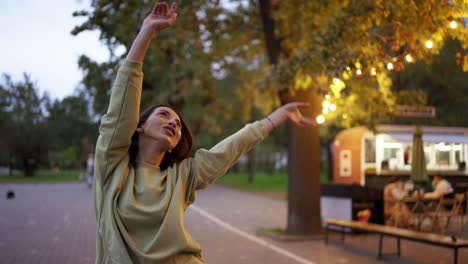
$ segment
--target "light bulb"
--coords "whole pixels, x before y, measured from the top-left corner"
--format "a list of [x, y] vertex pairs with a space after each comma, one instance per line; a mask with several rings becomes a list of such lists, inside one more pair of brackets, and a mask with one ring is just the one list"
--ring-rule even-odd
[[450, 26], [452, 29], [456, 29], [457, 27], [457, 22], [456, 21], [452, 21], [450, 22]]
[[412, 62], [413, 60], [412, 56], [409, 54], [408, 53], [405, 57], [406, 61], [408, 62]]
[[322, 115], [318, 115], [320, 116], [317, 116], [316, 120], [318, 124], [321, 124], [325, 122], [325, 117]]
[[433, 46], [433, 42], [430, 40], [428, 40], [428, 42], [427, 40], [425, 44], [426, 48], [431, 49]]

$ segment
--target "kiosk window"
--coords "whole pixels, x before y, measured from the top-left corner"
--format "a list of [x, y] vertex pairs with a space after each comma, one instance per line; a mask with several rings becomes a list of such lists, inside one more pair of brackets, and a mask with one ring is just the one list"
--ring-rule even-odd
[[375, 163], [376, 161], [376, 147], [375, 140], [373, 139], [365, 139], [365, 162], [368, 163]]

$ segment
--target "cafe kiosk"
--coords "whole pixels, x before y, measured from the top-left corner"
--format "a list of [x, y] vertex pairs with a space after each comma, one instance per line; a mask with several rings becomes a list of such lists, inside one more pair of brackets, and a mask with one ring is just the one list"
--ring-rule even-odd
[[[356, 127], [343, 130], [335, 138], [332, 144], [333, 162], [333, 184], [322, 184], [321, 202], [323, 218], [338, 218], [350, 220], [359, 220], [358, 214], [362, 214], [364, 210], [371, 210], [370, 222], [383, 224], [383, 188], [391, 176], [400, 176], [404, 181], [408, 180], [411, 172], [411, 150], [415, 126], [389, 125], [380, 125], [373, 131], [363, 127]], [[461, 186], [468, 181], [468, 174], [466, 166], [468, 159], [468, 128], [458, 127], [438, 127], [422, 126], [423, 133], [422, 137], [428, 172], [429, 176], [436, 174], [443, 175], [453, 184]]]
[[[332, 146], [333, 154], [333, 182], [339, 184], [354, 184], [371, 187], [382, 188], [391, 176], [399, 176], [404, 180], [408, 180], [411, 172], [411, 162], [413, 134], [416, 128], [415, 126], [389, 125], [378, 125], [375, 133], [363, 127], [350, 128], [342, 131], [336, 136]], [[466, 165], [468, 161], [468, 128], [460, 127], [438, 127], [422, 126], [423, 133], [422, 137], [428, 174], [430, 175], [439, 174], [445, 177], [454, 184], [468, 181], [468, 173]]]

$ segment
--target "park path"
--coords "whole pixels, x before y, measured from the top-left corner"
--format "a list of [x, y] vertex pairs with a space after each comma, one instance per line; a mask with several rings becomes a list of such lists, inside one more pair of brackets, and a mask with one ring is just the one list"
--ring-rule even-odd
[[[395, 257], [389, 256], [385, 258], [385, 262], [375, 260], [377, 237], [369, 235], [349, 237], [345, 246], [334, 242], [327, 246], [321, 241], [282, 242], [263, 237], [256, 236], [256, 231], [260, 227], [283, 228], [286, 223], [287, 205], [285, 201], [272, 199], [215, 185], [205, 190], [198, 192], [195, 204], [188, 208], [185, 219], [187, 228], [195, 240], [202, 245], [204, 258], [210, 263], [236, 264], [241, 263], [307, 264], [322, 263], [452, 263], [452, 251], [410, 242], [402, 242], [403, 258], [399, 260]], [[94, 263], [95, 253], [95, 235], [96, 229], [92, 197], [92, 191], [83, 184], [77, 183], [65, 184], [0, 184], [0, 262], [5, 264], [18, 263], [22, 264], [33, 263]], [[394, 241], [389, 239], [384, 241], [384, 247], [387, 252], [395, 251]], [[6, 191], [15, 190], [16, 198], [12, 200], [6, 200]], [[460, 263], [468, 259], [468, 250], [461, 250]]]

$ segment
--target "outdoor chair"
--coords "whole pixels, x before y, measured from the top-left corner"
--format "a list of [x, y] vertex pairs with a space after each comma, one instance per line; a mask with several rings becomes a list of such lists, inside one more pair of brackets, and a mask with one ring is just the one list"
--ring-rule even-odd
[[439, 230], [441, 234], [444, 234], [446, 230], [449, 226], [450, 222], [458, 222], [460, 230], [461, 230], [463, 222], [463, 204], [465, 201], [465, 194], [455, 194], [450, 196], [443, 196], [437, 201], [432, 205], [428, 206], [424, 212], [421, 217], [420, 227], [422, 227], [422, 223], [427, 219], [431, 220], [429, 226], [430, 230]]
[[422, 217], [421, 201], [418, 199], [410, 201], [414, 202], [413, 206], [408, 206], [408, 198], [400, 201], [395, 205], [396, 209], [392, 210], [392, 212], [386, 215], [386, 225], [395, 227], [415, 229], [419, 229], [419, 224]]
[[455, 195], [452, 208], [448, 215], [447, 214], [446, 228], [448, 228], [451, 223], [453, 223], [457, 224], [457, 231], [460, 232], [463, 230], [466, 216], [466, 213], [464, 212], [464, 208], [466, 201], [466, 194], [464, 193], [460, 193]]

